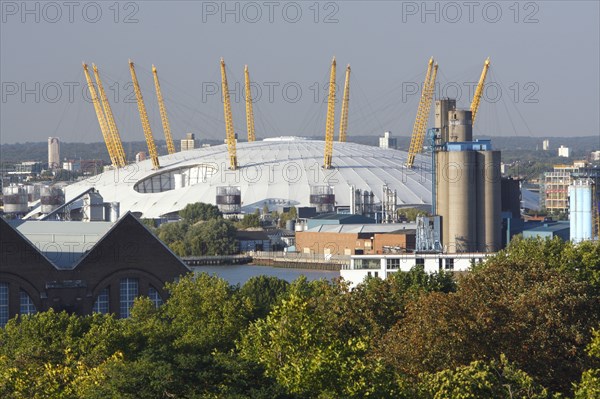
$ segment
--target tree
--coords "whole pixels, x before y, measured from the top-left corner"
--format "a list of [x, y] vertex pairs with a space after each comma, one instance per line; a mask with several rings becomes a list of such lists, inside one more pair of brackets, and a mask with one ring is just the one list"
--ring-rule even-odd
[[287, 281], [275, 277], [262, 275], [250, 278], [241, 288], [239, 293], [243, 300], [249, 301], [252, 309], [252, 319], [264, 318], [272, 309], [275, 304], [279, 303], [283, 295], [287, 292], [289, 285]]
[[392, 375], [379, 359], [367, 356], [369, 346], [367, 338], [357, 335], [347, 335], [344, 329], [340, 328], [340, 300], [348, 293], [345, 285], [331, 284], [324, 281], [308, 282], [304, 279], [299, 279], [292, 284], [280, 304], [276, 305], [266, 318], [255, 321], [243, 337], [239, 345], [241, 356], [245, 359], [257, 362], [263, 366], [268, 377], [273, 377], [288, 393], [308, 398], [361, 398], [369, 396], [374, 398], [399, 397], [400, 393]]
[[222, 219], [213, 219], [208, 221], [199, 223], [190, 227], [185, 236], [185, 243], [188, 250], [188, 255], [195, 256], [211, 256], [232, 254], [237, 252], [236, 229], [230, 221]]
[[[578, 384], [575, 385], [575, 399], [600, 398], [600, 367], [598, 367], [598, 363], [596, 363], [596, 367], [585, 371], [582, 375], [581, 380]], [[600, 359], [600, 329], [593, 330], [593, 338], [590, 344], [588, 345], [587, 350], [589, 356], [598, 360]]]
[[425, 373], [420, 375], [419, 390], [421, 399], [435, 399], [458, 398], [470, 399], [485, 398], [514, 398], [545, 399], [550, 397], [547, 390], [535, 383], [531, 377], [513, 365], [502, 355], [499, 361], [493, 360], [489, 362], [475, 361], [465, 366], [461, 366], [455, 369], [446, 369], [436, 373]]
[[585, 345], [589, 339], [591, 327], [598, 324], [598, 300], [589, 284], [576, 280], [571, 273], [548, 267], [531, 258], [529, 262], [516, 262], [508, 256], [499, 256], [487, 261], [486, 266], [460, 279], [457, 293], [433, 293], [421, 296], [407, 307], [406, 318], [394, 326], [382, 341], [379, 352], [396, 370], [414, 375], [423, 372], [435, 372], [468, 364], [475, 360], [497, 360], [503, 353], [521, 369], [550, 389], [568, 393], [572, 381], [576, 380], [589, 363], [584, 356]]
[[219, 210], [217, 206], [211, 204], [201, 203], [192, 203], [194, 204], [189, 204], [183, 209], [179, 213], [180, 217], [184, 220], [191, 224], [192, 224], [198, 221], [205, 221], [222, 218], [222, 214]]
[[260, 227], [260, 215], [255, 213], [251, 214], [245, 214], [241, 221], [237, 222], [236, 226], [241, 229], [254, 228]]

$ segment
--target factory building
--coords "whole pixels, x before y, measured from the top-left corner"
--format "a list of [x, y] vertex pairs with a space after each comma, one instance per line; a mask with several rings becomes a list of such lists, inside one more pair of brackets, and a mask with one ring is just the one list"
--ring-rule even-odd
[[128, 317], [134, 299], [138, 296], [148, 296], [158, 305], [169, 296], [163, 285], [189, 272], [186, 266], [157, 238], [131, 214], [126, 214], [117, 223], [102, 222], [15, 221], [13, 226], [0, 217], [0, 327], [17, 314], [29, 314], [50, 309], [82, 315], [88, 315], [94, 312], [115, 314], [118, 318]]
[[436, 131], [437, 135], [435, 157], [435, 212], [441, 217], [442, 233], [442, 245], [446, 252], [497, 252], [501, 246], [501, 194], [500, 151], [493, 151], [490, 140], [473, 140], [471, 111], [454, 109], [455, 101], [450, 99], [443, 99], [436, 102]]
[[339, 255], [372, 254], [397, 253], [405, 253], [414, 251], [415, 247], [416, 224], [393, 224], [324, 224], [313, 227], [305, 231], [296, 231], [296, 249], [300, 252], [306, 254]]

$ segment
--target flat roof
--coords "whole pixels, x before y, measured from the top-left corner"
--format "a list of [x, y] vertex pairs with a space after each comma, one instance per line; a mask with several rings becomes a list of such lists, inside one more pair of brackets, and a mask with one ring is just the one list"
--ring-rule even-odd
[[333, 225], [327, 224], [314, 227], [304, 231], [308, 232], [339, 233], [358, 234], [365, 233], [375, 234], [379, 233], [414, 232], [416, 229], [416, 223], [400, 223], [378, 224], [372, 223], [374, 224], [337, 224]]

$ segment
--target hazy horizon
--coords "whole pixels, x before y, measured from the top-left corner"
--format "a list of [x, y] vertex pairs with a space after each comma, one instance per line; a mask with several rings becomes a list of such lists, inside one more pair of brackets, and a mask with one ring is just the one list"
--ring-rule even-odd
[[[440, 64], [436, 96], [458, 96], [459, 107], [468, 107], [485, 58], [491, 56], [491, 70], [475, 127], [475, 135], [533, 137], [600, 137], [600, 4], [596, 2], [403, 2], [219, 2], [159, 1], [107, 3], [101, 2], [24, 2], [1, 1], [0, 76], [2, 87], [0, 110], [0, 144], [41, 142], [54, 135], [64, 142], [102, 142], [102, 138], [93, 106], [89, 101], [81, 61], [97, 64], [124, 142], [144, 140], [127, 64], [130, 57], [135, 63], [155, 139], [164, 138], [151, 73], [152, 63], [157, 67], [175, 141], [192, 131], [199, 139], [219, 140], [225, 137], [220, 89], [219, 58], [224, 56], [232, 99], [235, 130], [243, 141], [246, 133], [243, 88], [243, 67], [248, 64], [252, 81], [257, 135], [261, 138], [285, 135], [325, 136], [326, 86], [332, 55], [337, 57], [337, 86], [343, 86], [346, 63], [352, 66], [348, 135], [375, 136], [388, 129], [396, 136], [410, 136], [419, 99], [418, 86], [422, 83], [430, 55]], [[337, 91], [336, 136], [339, 123], [341, 89]]]

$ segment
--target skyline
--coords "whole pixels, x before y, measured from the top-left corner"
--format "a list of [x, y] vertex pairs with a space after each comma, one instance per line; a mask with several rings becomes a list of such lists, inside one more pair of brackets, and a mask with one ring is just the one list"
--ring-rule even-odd
[[[3, 85], [0, 106], [0, 143], [37, 142], [55, 135], [65, 142], [98, 142], [102, 139], [92, 104], [88, 101], [81, 62], [98, 64], [123, 141], [140, 141], [144, 138], [126, 64], [130, 57], [135, 63], [155, 138], [161, 140], [163, 135], [150, 69], [156, 64], [175, 141], [191, 131], [198, 138], [217, 140], [225, 137], [220, 90], [219, 60], [222, 55], [227, 65], [236, 133], [244, 140], [246, 132], [243, 92], [243, 66], [248, 64], [252, 81], [258, 138], [286, 135], [324, 136], [326, 107], [326, 81], [332, 56], [338, 60], [337, 85], [343, 87], [343, 70], [348, 63], [352, 69], [348, 136], [376, 136], [389, 129], [396, 136], [410, 136], [419, 98], [418, 88], [424, 77], [430, 55], [441, 65], [436, 96], [458, 97], [458, 106], [467, 108], [486, 56], [491, 56], [491, 67], [475, 130], [476, 135], [503, 136], [567, 137], [600, 135], [600, 55], [599, 4], [595, 2], [540, 2], [514, 3], [490, 2], [428, 2], [424, 10], [421, 2], [227, 2], [192, 2], [130, 2], [112, 3], [76, 2], [72, 9], [61, 3], [27, 2], [27, 9], [21, 8], [24, 3], [3, 1], [0, 31], [0, 79]], [[336, 110], [336, 136], [339, 126], [340, 98]]]

